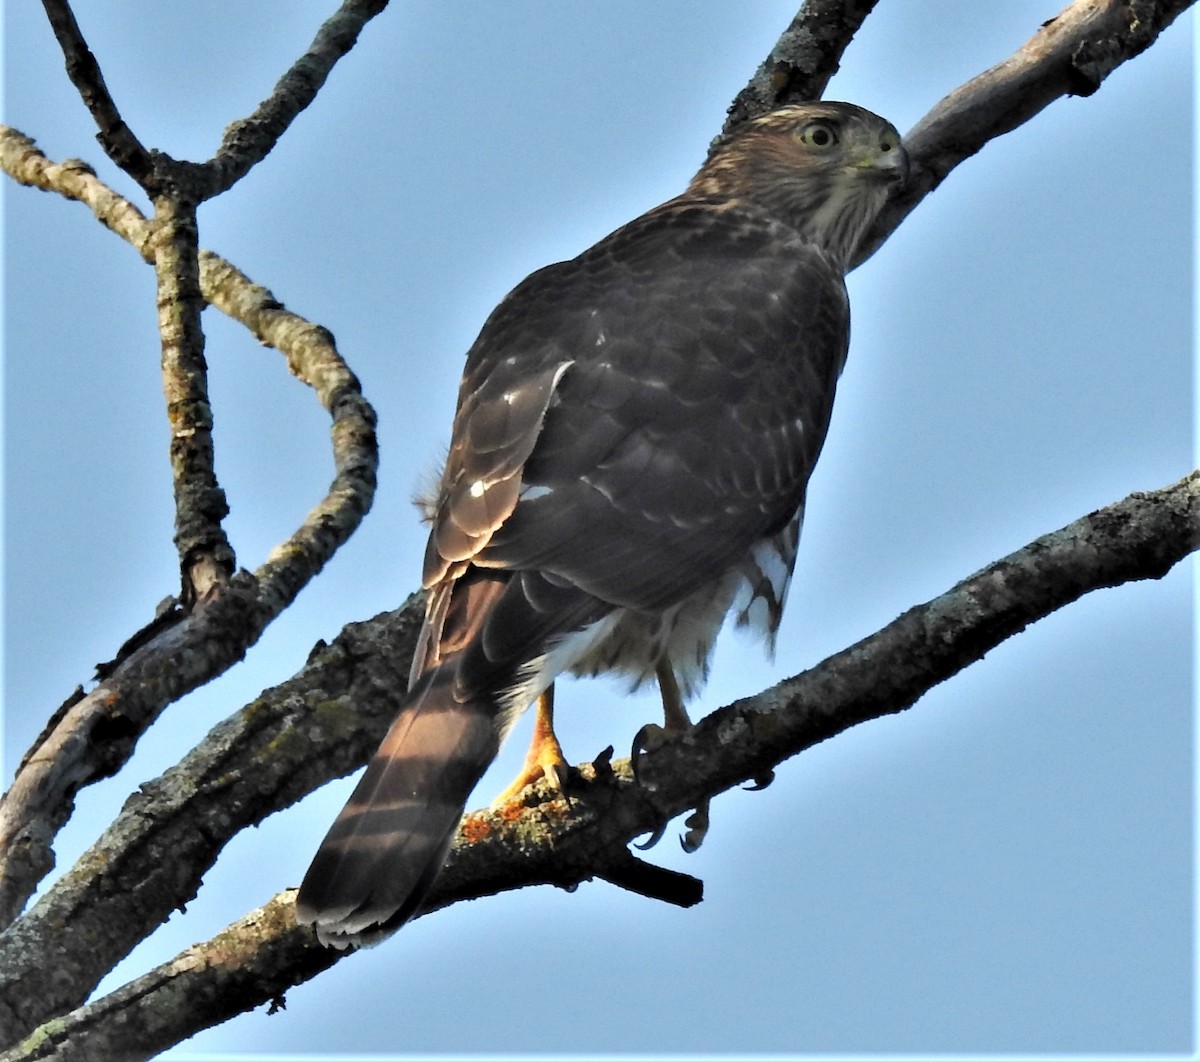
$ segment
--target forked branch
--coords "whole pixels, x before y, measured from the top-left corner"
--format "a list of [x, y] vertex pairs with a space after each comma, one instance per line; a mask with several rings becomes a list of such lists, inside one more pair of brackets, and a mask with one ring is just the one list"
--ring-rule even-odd
[[[218, 588], [201, 607], [156, 633], [110, 669], [91, 692], [69, 704], [26, 756], [11, 788], [0, 802], [0, 926], [12, 922], [41, 878], [53, 867], [52, 838], [70, 814], [77, 789], [120, 769], [138, 737], [166, 705], [233, 665], [351, 534], [370, 507], [376, 484], [377, 449], [374, 412], [361, 394], [360, 384], [338, 353], [328, 332], [285, 309], [266, 288], [256, 285], [220, 257], [202, 251], [199, 260], [199, 287], [204, 300], [243, 324], [264, 344], [281, 350], [292, 373], [313, 388], [332, 417], [331, 439], [336, 473], [327, 493], [296, 530], [253, 574], [243, 572]], [[134, 205], [107, 187], [82, 162], [52, 163], [26, 136], [0, 126], [0, 166], [18, 182], [78, 200], [148, 260], [152, 258], [154, 228]]]

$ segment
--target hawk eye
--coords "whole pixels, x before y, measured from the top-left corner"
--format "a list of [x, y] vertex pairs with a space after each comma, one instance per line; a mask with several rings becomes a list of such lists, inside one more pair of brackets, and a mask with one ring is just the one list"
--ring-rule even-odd
[[813, 121], [804, 126], [800, 133], [800, 138], [802, 142], [812, 147], [823, 150], [830, 148], [837, 144], [838, 138], [836, 131], [830, 123], [823, 121]]

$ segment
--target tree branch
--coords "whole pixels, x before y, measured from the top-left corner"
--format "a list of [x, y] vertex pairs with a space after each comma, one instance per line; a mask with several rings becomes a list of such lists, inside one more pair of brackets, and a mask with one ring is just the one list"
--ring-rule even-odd
[[154, 198], [169, 190], [186, 190], [186, 197], [194, 206], [227, 190], [269, 153], [297, 115], [310, 105], [337, 62], [352, 49], [364, 25], [386, 8], [388, 0], [344, 0], [339, 9], [320, 27], [310, 47], [279, 80], [269, 97], [248, 117], [229, 124], [215, 157], [202, 165], [175, 160], [166, 153], [147, 150], [125, 123], [106, 86], [100, 67], [84, 38], [67, 0], [43, 0], [44, 9], [65, 57], [67, 73], [100, 129], [97, 138], [108, 156]]
[[[248, 328], [262, 343], [284, 352], [291, 372], [312, 388], [331, 415], [335, 477], [326, 496], [254, 574], [238, 574], [190, 614], [160, 630], [107, 668], [97, 688], [65, 705], [23, 761], [11, 788], [0, 802], [0, 925], [8, 925], [22, 908], [39, 881], [53, 866], [52, 839], [72, 811], [77, 790], [118, 770], [131, 753], [137, 738], [169, 703], [232, 666], [352, 533], [372, 504], [376, 482], [377, 449], [374, 412], [362, 396], [359, 382], [340, 357], [328, 332], [287, 311], [267, 289], [257, 286], [220, 257], [202, 251], [199, 257], [199, 289], [207, 301]], [[52, 163], [21, 133], [0, 125], [0, 166], [18, 182], [84, 202], [106, 226], [132, 244], [146, 261], [154, 258], [153, 227], [135, 206], [104, 185], [83, 162]]]
[[[539, 883], [571, 888], [595, 877], [683, 902], [694, 898], [644, 865], [632, 876], [627, 843], [678, 814], [743, 781], [765, 775], [782, 761], [859, 723], [905, 710], [932, 686], [951, 677], [1026, 626], [1096, 589], [1162, 576], [1200, 545], [1200, 475], [1199, 470], [1160, 490], [1136, 494], [1040, 538], [959, 583], [934, 600], [909, 610], [885, 628], [798, 676], [711, 713], [679, 740], [647, 754], [639, 775], [653, 785], [635, 784], [628, 760], [583, 767], [566, 800], [543, 783], [527, 793], [525, 806], [475, 812], [465, 817], [456, 845], [421, 914], [461, 901]], [[52, 1049], [84, 1037], [120, 1047], [117, 1057], [142, 1058], [201, 1029], [272, 1000], [337, 959], [289, 916], [295, 893], [290, 889], [204, 943], [101, 1000], [53, 1022], [36, 1048], [4, 1054], [0, 1061], [51, 1057]], [[302, 755], [311, 764], [302, 785], [267, 786], [267, 799], [294, 798], [316, 778], [310, 761], [334, 757], [333, 773], [371, 749], [388, 720], [368, 702], [368, 737], [333, 709], [312, 710], [287, 683], [215, 730], [207, 746], [225, 729], [230, 754], [281, 777], [289, 773], [295, 748], [281, 747], [272, 728], [251, 734], [234, 731], [254, 716], [288, 717], [312, 744]], [[210, 785], [166, 809], [168, 777], [146, 788], [146, 803], [122, 817], [142, 818], [181, 839], [187, 834], [237, 831], [219, 818], [220, 808], [241, 809], [234, 782], [217, 805]], [[346, 654], [338, 665], [320, 655], [326, 694], [348, 700], [359, 691], [339, 693], [338, 678], [349, 683], [364, 666], [382, 666], [374, 654], [397, 648], [374, 640], [397, 621], [395, 612], [347, 630], [368, 656], [331, 646], [328, 654]], [[136, 877], [133, 861], [121, 865], [121, 880], [100, 866], [89, 899], [98, 925], [119, 908], [136, 907], [144, 897], [120, 895]], [[11, 987], [38, 962], [62, 970], [63, 952], [39, 953], [52, 940], [29, 940], [21, 970], [6, 938], [0, 938], [1, 1001], [19, 998]], [[152, 1015], [156, 1027], [154, 1048], [139, 1054], [142, 1032]], [[233, 762], [212, 760], [212, 776], [237, 777]], [[281, 767], [262, 753], [268, 745], [289, 762]], [[58, 924], [67, 911], [44, 912], [33, 912]], [[221, 963], [198, 961], [220, 950]]]
[[235, 566], [234, 552], [220, 524], [229, 509], [215, 476], [212, 436], [212, 413], [208, 398], [197, 259], [198, 247], [195, 208], [202, 198], [191, 189], [193, 171], [166, 155], [148, 152], [124, 122], [106, 86], [101, 71], [66, 0], [43, 0], [46, 13], [65, 57], [68, 73], [100, 129], [98, 139], [111, 158], [135, 179], [154, 200], [156, 229], [152, 245], [156, 276], [163, 377], [171, 433], [170, 452], [176, 507], [176, 541], [181, 563], [182, 601], [186, 609], [231, 575]]
[[69, 4], [62, 0], [42, 0], [52, 29], [64, 55], [67, 73], [98, 126], [97, 139], [111, 160], [144, 187], [150, 181], [154, 168], [153, 156], [124, 122], [108, 90], [98, 63], [83, 37]]
[[351, 50], [366, 23], [386, 8], [388, 0], [346, 0], [339, 9], [321, 26], [309, 48], [281, 78], [268, 98], [262, 102], [248, 118], [238, 120], [228, 126], [216, 155], [203, 167], [207, 198], [226, 191], [269, 153], [297, 115], [310, 105], [338, 60]]
[[[236, 556], [221, 526], [229, 507], [215, 476], [212, 439], [212, 412], [208, 400], [199, 285], [198, 240], [194, 210], [199, 203], [229, 188], [269, 152], [294, 118], [313, 101], [337, 61], [353, 47], [364, 24], [387, 7], [387, 0], [346, 0], [318, 31], [311, 47], [278, 82], [273, 92], [249, 118], [231, 124], [215, 157], [203, 166], [177, 160], [164, 153], [148, 153], [124, 123], [66, 0], [44, 0], [45, 9], [66, 59], [68, 72], [100, 128], [100, 141], [112, 158], [136, 179], [154, 200], [156, 233], [153, 245], [158, 292], [163, 374], [171, 433], [171, 456], [176, 502], [176, 542], [181, 558], [181, 602], [186, 610], [232, 574]], [[273, 575], [286, 577], [286, 569], [272, 568]], [[304, 542], [292, 541], [291, 548], [305, 548]]]
[[214, 728], [205, 740], [162, 777], [142, 786], [100, 838], [33, 907], [0, 936], [0, 1029], [28, 1030], [52, 1015], [80, 1005], [107, 971], [199, 889], [202, 878], [230, 837], [335, 777], [355, 770], [366, 756], [371, 734], [382, 735], [407, 689], [407, 669], [424, 613], [423, 597], [413, 597], [399, 610], [347, 627], [330, 646], [318, 646], [307, 665], [291, 680], [274, 688]]
[[214, 465], [213, 418], [208, 395], [205, 339], [200, 320], [204, 304], [199, 281], [198, 242], [195, 207], [172, 196], [156, 198], [153, 248], [162, 354], [162, 372], [170, 434], [170, 455], [175, 502], [175, 541], [180, 559], [182, 593], [181, 604], [188, 610], [231, 576], [235, 567], [235, 555], [221, 524], [229, 509], [224, 492], [217, 482]]
[[738, 94], [730, 106], [722, 134], [727, 135], [744, 122], [776, 108], [822, 97], [829, 80], [838, 70], [842, 55], [878, 0], [807, 0], [749, 82]]
[[889, 203], [860, 247], [855, 265], [869, 258], [927, 194], [934, 190], [958, 164], [980, 151], [988, 142], [1020, 126], [1054, 101], [1066, 95], [1090, 96], [1116, 67], [1145, 51], [1176, 18], [1196, 0], [1077, 0], [1047, 22], [1013, 55], [959, 87], [936, 105], [904, 138], [911, 162], [910, 179], [904, 193]]

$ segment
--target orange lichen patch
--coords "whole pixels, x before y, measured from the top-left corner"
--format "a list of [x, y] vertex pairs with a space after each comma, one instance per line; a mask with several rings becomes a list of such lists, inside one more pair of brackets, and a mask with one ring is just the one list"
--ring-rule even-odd
[[480, 817], [470, 817], [463, 820], [461, 828], [464, 839], [469, 843], [476, 843], [484, 840], [491, 834], [491, 826]]
[[524, 802], [514, 800], [503, 804], [495, 809], [495, 814], [506, 822], [512, 822], [520, 818], [527, 808]]

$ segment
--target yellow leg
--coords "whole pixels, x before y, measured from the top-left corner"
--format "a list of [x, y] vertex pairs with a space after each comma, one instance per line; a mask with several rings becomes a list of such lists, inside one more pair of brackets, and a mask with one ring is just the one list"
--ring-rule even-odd
[[665, 659], [661, 659], [656, 666], [656, 673], [663, 705], [664, 723], [664, 730], [673, 734], [682, 733], [690, 728], [691, 722], [684, 706], [678, 683], [669, 662]]
[[[690, 729], [692, 724], [684, 706], [678, 683], [669, 662], [663, 658], [655, 667], [663, 705], [664, 723], [662, 727], [649, 723], [641, 729], [635, 739], [632, 753], [635, 775], [640, 754], [644, 751], [651, 751]], [[686, 821], [687, 831], [680, 839], [684, 851], [691, 853], [701, 846], [709, 827], [709, 801], [705, 799], [699, 803]], [[648, 847], [658, 839], [658, 833], [654, 838], [643, 847]]]
[[539, 696], [536, 707], [533, 737], [523, 767], [511, 784], [491, 803], [494, 808], [512, 800], [528, 786], [546, 776], [559, 791], [565, 788], [569, 767], [554, 731], [553, 720], [553, 685]]

